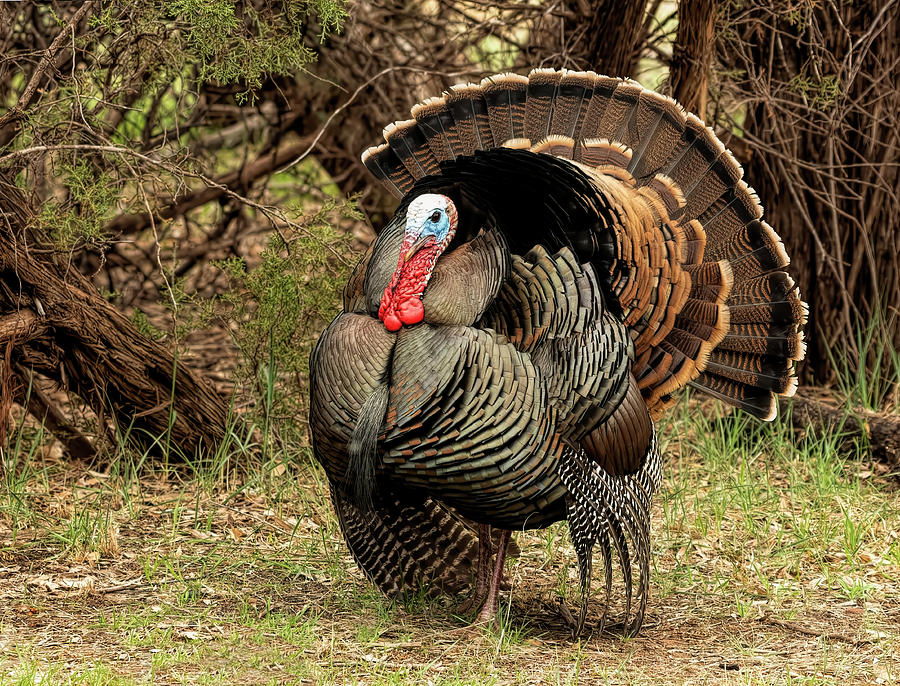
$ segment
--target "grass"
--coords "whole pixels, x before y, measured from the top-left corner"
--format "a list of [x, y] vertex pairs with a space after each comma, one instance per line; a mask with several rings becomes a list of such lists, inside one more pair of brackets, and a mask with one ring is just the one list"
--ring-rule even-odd
[[[523, 553], [506, 568], [513, 590], [505, 595], [501, 628], [473, 636], [452, 632], [463, 624], [451, 611], [457, 599], [419, 597], [393, 604], [367, 584], [344, 547], [320, 472], [302, 446], [274, 452], [239, 479], [217, 463], [192, 476], [150, 464], [142, 456], [122, 457], [104, 473], [67, 463], [39, 429], [21, 421], [7, 441], [0, 502], [0, 686], [44, 684], [521, 684], [818, 684], [893, 683], [900, 679], [900, 513], [896, 478], [876, 473], [855, 454], [839, 454], [840, 436], [795, 435], [785, 421], [763, 425], [711, 403], [685, 399], [661, 427], [667, 465], [663, 487], [655, 503], [652, 588], [645, 627], [636, 639], [607, 634], [572, 641], [555, 606], [561, 594], [576, 604], [578, 586], [573, 554], [564, 525], [517, 536]], [[599, 592], [588, 620], [599, 620]]]
[[857, 323], [850, 345], [831, 350], [826, 350], [831, 366], [835, 369], [838, 386], [842, 396], [848, 399], [850, 405], [877, 412], [886, 409], [896, 414], [900, 409], [900, 351], [894, 346], [892, 333], [895, 329], [896, 315], [887, 313], [892, 309], [879, 305], [874, 308], [875, 316], [864, 324]]

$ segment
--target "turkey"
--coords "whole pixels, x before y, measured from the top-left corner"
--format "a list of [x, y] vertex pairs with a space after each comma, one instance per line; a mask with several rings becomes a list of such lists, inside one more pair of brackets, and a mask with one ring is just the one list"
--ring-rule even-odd
[[804, 354], [805, 305], [787, 272], [788, 257], [735, 160], [707, 126], [672, 100], [626, 80], [579, 72], [536, 69], [527, 76], [500, 73], [475, 84], [460, 84], [411, 108], [412, 118], [386, 126], [385, 142], [362, 153], [365, 166], [402, 201], [395, 215], [357, 266], [344, 291], [343, 310], [324, 331], [311, 358], [310, 422], [314, 453], [327, 474], [334, 506], [348, 547], [364, 573], [390, 597], [427, 587], [459, 592], [475, 584], [468, 606], [482, 622], [494, 619], [510, 532], [567, 520], [577, 559], [583, 597], [576, 632], [583, 629], [591, 586], [593, 549], [598, 546], [604, 570], [606, 608], [611, 604], [614, 555], [623, 573], [626, 632], [640, 629], [648, 596], [651, 497], [660, 485], [662, 465], [654, 421], [688, 385], [769, 421], [776, 415], [777, 397], [796, 390], [795, 366]]

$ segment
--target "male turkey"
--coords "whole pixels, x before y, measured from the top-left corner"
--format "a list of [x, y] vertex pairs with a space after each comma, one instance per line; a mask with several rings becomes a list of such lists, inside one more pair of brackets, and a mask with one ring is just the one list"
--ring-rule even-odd
[[795, 364], [804, 354], [801, 329], [807, 310], [785, 268], [789, 260], [734, 158], [705, 124], [674, 102], [631, 81], [578, 72], [537, 69], [527, 77], [506, 73], [455, 87], [412, 108], [413, 119], [388, 125], [384, 143], [362, 154], [367, 168], [403, 202], [351, 276], [344, 295], [344, 310], [323, 333], [312, 357], [311, 426], [314, 451], [329, 477], [333, 502], [348, 545], [359, 566], [386, 593], [393, 596], [427, 584], [459, 592], [476, 576], [472, 608], [480, 607], [479, 620], [493, 620], [510, 530], [542, 527], [567, 518], [578, 559], [582, 590], [581, 630], [590, 588], [592, 548], [598, 541], [604, 562], [607, 606], [610, 602], [613, 549], [618, 555], [625, 580], [627, 625], [636, 584], [637, 610], [627, 630], [638, 631], [648, 595], [650, 499], [660, 483], [661, 462], [653, 421], [687, 384], [769, 421], [776, 415], [777, 395], [791, 395], [796, 387]]

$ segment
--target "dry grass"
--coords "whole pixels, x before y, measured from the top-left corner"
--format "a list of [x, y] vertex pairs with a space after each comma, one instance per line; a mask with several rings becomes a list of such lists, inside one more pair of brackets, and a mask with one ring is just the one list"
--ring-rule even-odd
[[763, 428], [744, 420], [719, 416], [713, 405], [683, 404], [663, 430], [668, 466], [662, 493], [654, 508], [653, 587], [645, 627], [636, 639], [604, 634], [573, 642], [556, 608], [560, 593], [577, 602], [575, 560], [564, 527], [518, 535], [524, 552], [508, 566], [513, 599], [499, 631], [474, 635], [452, 632], [464, 623], [451, 612], [456, 598], [418, 599], [391, 605], [362, 578], [343, 546], [319, 472], [301, 450], [289, 463], [273, 460], [240, 481], [200, 473], [188, 479], [158, 468], [136, 477], [120, 463], [106, 474], [68, 465], [34, 437], [8, 447], [0, 508], [0, 684], [303, 684], [307, 683], [430, 684], [608, 683], [613, 684], [889, 684], [900, 680], [900, 497], [893, 477], [833, 453], [834, 438], [796, 437], [782, 424]]

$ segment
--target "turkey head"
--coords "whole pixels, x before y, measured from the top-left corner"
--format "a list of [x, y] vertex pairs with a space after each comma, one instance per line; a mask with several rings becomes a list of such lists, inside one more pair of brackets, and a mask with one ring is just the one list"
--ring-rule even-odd
[[405, 231], [396, 268], [390, 283], [384, 290], [377, 315], [389, 332], [399, 331], [402, 325], [413, 325], [422, 322], [424, 318], [423, 294], [431, 278], [437, 260], [449, 245], [457, 230], [458, 216], [453, 202], [447, 195], [428, 193], [416, 197], [408, 206], [406, 217]]
[[[364, 311], [380, 320], [387, 331], [398, 334], [403, 328], [419, 324], [472, 326], [496, 296], [509, 271], [509, 253], [506, 241], [490, 215], [475, 208], [453, 186], [437, 189], [423, 189], [398, 210], [393, 220], [382, 230], [367, 256], [361, 262], [346, 294], [345, 307], [347, 311]], [[355, 300], [364, 297], [364, 304]]]

